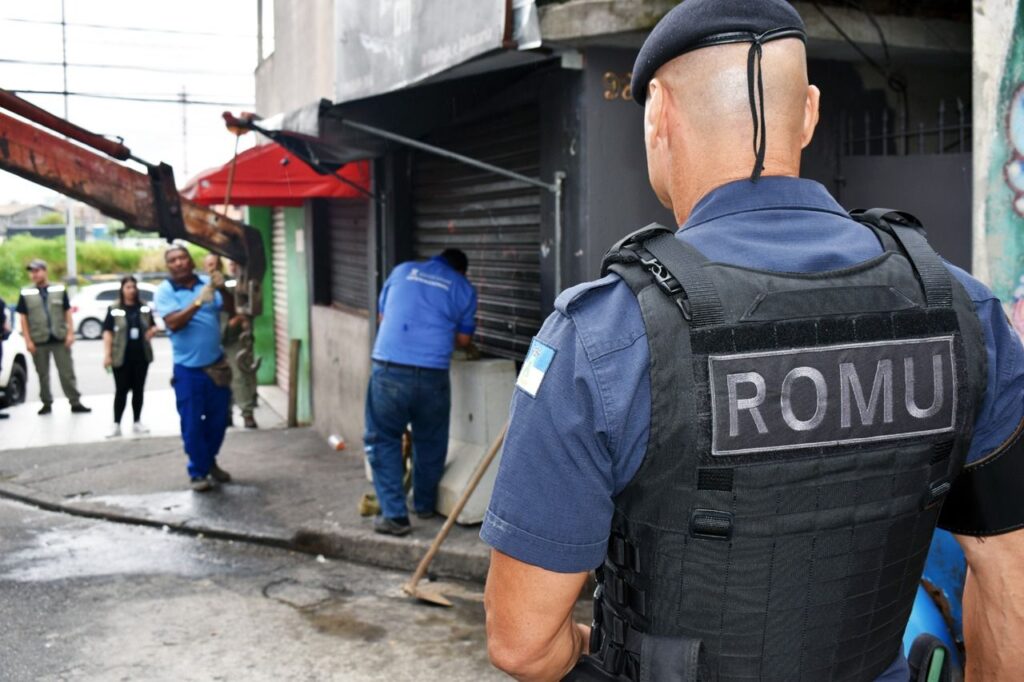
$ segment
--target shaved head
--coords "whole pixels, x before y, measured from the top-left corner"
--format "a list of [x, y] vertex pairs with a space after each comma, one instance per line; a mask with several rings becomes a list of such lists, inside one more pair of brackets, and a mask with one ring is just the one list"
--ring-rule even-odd
[[[694, 50], [665, 63], [650, 82], [645, 110], [645, 137], [651, 183], [661, 200], [683, 220], [702, 195], [724, 183], [748, 177], [755, 162], [754, 125], [748, 87], [748, 59], [750, 45], [732, 44]], [[808, 85], [805, 48], [802, 40], [784, 39], [764, 44], [762, 63], [767, 142], [764, 175], [799, 175], [801, 151], [811, 140], [818, 113], [818, 90]]]

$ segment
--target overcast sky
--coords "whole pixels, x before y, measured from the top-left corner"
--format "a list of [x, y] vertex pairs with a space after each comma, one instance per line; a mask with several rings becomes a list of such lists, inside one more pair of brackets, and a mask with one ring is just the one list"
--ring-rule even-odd
[[[167, 3], [138, 0], [66, 0], [68, 81], [67, 90], [75, 92], [175, 100], [184, 87], [189, 100], [224, 102], [234, 105], [187, 105], [187, 145], [182, 140], [183, 107], [177, 103], [138, 102], [69, 97], [68, 119], [98, 133], [122, 137], [135, 155], [154, 163], [163, 161], [173, 165], [178, 187], [199, 171], [229, 161], [234, 149], [234, 137], [227, 132], [220, 117], [222, 110], [252, 109], [254, 98], [254, 71], [257, 60], [256, 29], [256, 0], [176, 0]], [[8, 0], [0, 4], [0, 87], [11, 90], [63, 91], [63, 67], [10, 62], [62, 62], [61, 0], [33, 0], [29, 2]], [[0, 170], [0, 201], [40, 202], [52, 197], [54, 192]], [[59, 95], [24, 95], [27, 99], [63, 117], [65, 99]], [[254, 140], [243, 138], [240, 149], [251, 147]], [[74, 65], [104, 65], [129, 68], [99, 68]]]

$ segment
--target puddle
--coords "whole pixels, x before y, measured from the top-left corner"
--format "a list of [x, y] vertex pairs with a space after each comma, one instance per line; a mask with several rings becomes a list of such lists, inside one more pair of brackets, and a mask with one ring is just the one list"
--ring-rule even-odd
[[28, 547], [7, 554], [0, 559], [0, 579], [22, 582], [47, 582], [67, 579], [126, 574], [170, 574], [193, 577], [222, 572], [228, 568], [222, 560], [217, 560], [204, 544], [191, 538], [162, 533], [153, 530], [113, 525], [71, 525], [43, 532], [33, 537]]

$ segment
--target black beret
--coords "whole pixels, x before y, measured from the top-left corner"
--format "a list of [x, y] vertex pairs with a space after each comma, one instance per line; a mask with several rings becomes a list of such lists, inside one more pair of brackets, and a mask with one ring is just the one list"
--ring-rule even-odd
[[633, 98], [642, 106], [645, 102], [648, 83], [661, 66], [682, 54], [701, 48], [731, 43], [762, 43], [777, 39], [794, 37], [806, 40], [803, 20], [787, 0], [685, 0], [667, 13], [655, 27], [642, 46], [635, 63], [631, 82]]

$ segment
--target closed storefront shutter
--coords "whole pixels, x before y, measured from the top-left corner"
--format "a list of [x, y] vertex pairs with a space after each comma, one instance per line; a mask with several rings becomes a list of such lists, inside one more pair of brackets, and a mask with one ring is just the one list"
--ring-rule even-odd
[[273, 209], [272, 216], [273, 305], [274, 313], [275, 357], [276, 383], [283, 389], [288, 390], [289, 370], [289, 344], [287, 266], [287, 235], [285, 223], [285, 213], [283, 208], [278, 207]]
[[330, 280], [331, 302], [342, 306], [365, 311], [368, 306], [368, 223], [370, 203], [364, 200], [350, 201], [328, 201], [327, 216], [329, 225], [331, 273]]
[[[463, 250], [469, 259], [469, 280], [476, 286], [479, 300], [475, 341], [484, 353], [521, 360], [542, 323], [540, 300], [540, 192], [537, 188], [445, 158], [420, 152], [415, 158], [414, 173], [415, 251], [417, 259], [430, 258], [449, 246]], [[537, 106], [528, 106], [436, 134], [428, 142], [533, 178], [539, 175], [539, 111]]]

